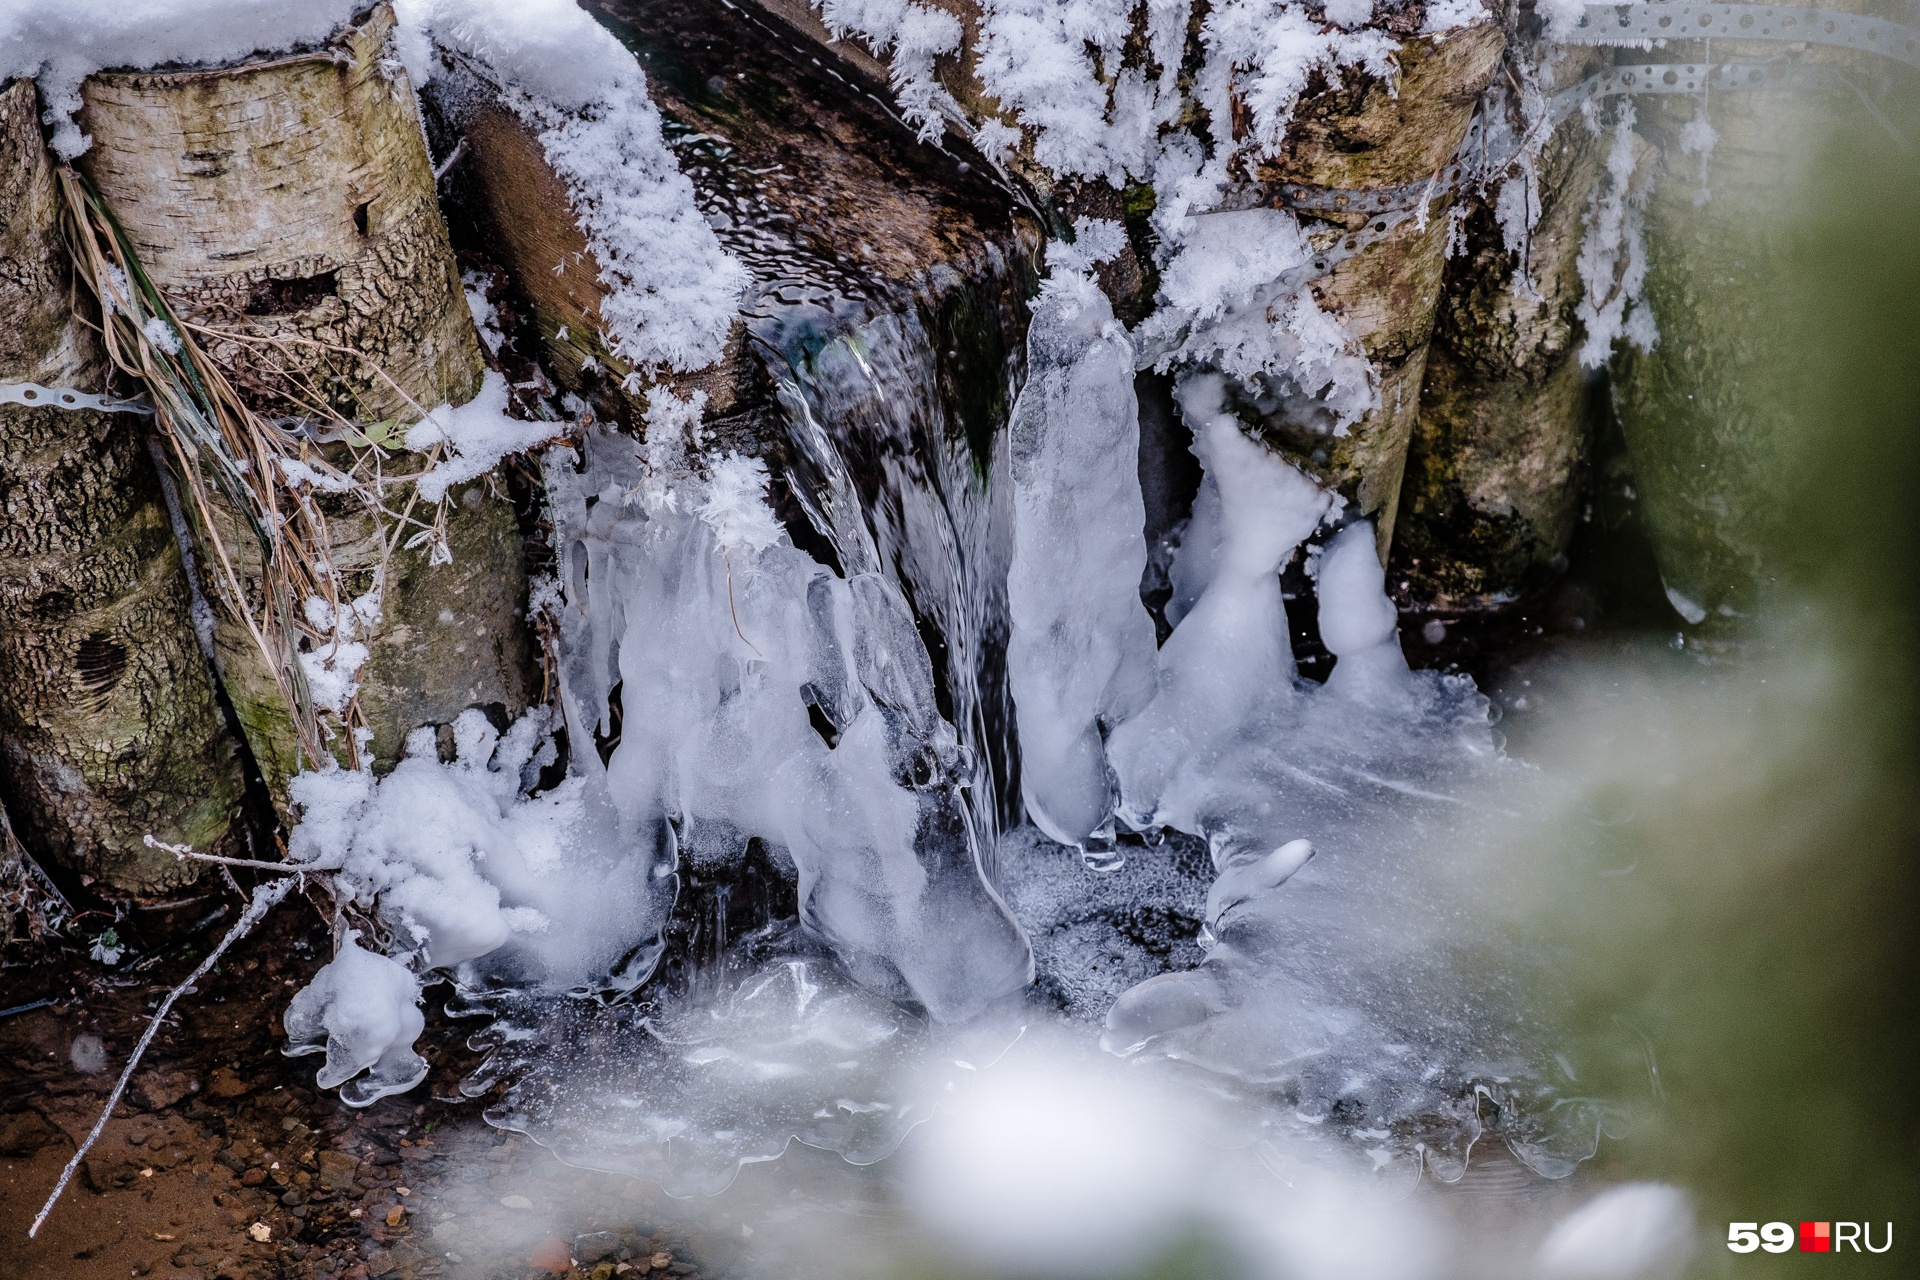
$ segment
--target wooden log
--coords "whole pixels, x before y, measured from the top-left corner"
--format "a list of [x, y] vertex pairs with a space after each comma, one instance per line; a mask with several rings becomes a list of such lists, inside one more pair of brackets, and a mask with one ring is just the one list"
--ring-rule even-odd
[[[144, 846], [144, 836], [216, 850], [225, 844], [244, 791], [241, 768], [217, 700], [211, 671], [194, 633], [189, 585], [146, 441], [150, 419], [137, 415], [0, 403], [0, 775], [0, 800], [30, 847], [74, 875], [91, 877], [106, 888], [142, 896], [196, 880], [203, 867]], [[58, 232], [60, 206], [32, 82], [18, 81], [0, 93], [0, 379], [94, 392], [104, 391], [108, 366], [88, 327], [76, 317], [68, 254]]]
[[[1578, 258], [1591, 196], [1603, 166], [1604, 142], [1577, 113], [1559, 125], [1540, 152], [1534, 177], [1539, 203], [1539, 218], [1521, 250], [1509, 248], [1490, 197], [1475, 196], [1461, 228], [1465, 246], [1448, 264], [1405, 475], [1390, 578], [1402, 609], [1450, 613], [1497, 610], [1536, 593], [1557, 578], [1578, 520], [1591, 423], [1585, 406], [1589, 377], [1577, 358], [1582, 332], [1575, 313], [1582, 294]], [[1579, 82], [1608, 61], [1598, 50], [1572, 51], [1556, 62], [1547, 93]], [[1506, 183], [1527, 181], [1517, 172]]]
[[[384, 3], [317, 52], [198, 72], [99, 74], [85, 81], [82, 124], [95, 143], [79, 162], [130, 235], [147, 271], [185, 321], [209, 326], [202, 344], [262, 413], [299, 413], [310, 390], [349, 420], [411, 422], [441, 403], [462, 404], [478, 391], [485, 365], [443, 221], [413, 90], [389, 47], [395, 20]], [[446, 514], [453, 564], [429, 570], [429, 548], [397, 551], [385, 566], [381, 618], [359, 676], [359, 699], [377, 767], [391, 766], [415, 726], [448, 723], [470, 705], [493, 705], [518, 715], [533, 692], [522, 543], [514, 507], [502, 484], [485, 478], [455, 491]], [[223, 601], [216, 643], [221, 673], [267, 781], [278, 797], [303, 762], [290, 711], [265, 659], [230, 603], [209, 581], [208, 595]], [[334, 544], [331, 558], [351, 596], [367, 589], [387, 553], [374, 516], [353, 498], [321, 498]], [[261, 567], [235, 512], [226, 512], [220, 536], [237, 559], [253, 609], [265, 604]], [[389, 476], [420, 469], [420, 458], [403, 454], [388, 461]]]

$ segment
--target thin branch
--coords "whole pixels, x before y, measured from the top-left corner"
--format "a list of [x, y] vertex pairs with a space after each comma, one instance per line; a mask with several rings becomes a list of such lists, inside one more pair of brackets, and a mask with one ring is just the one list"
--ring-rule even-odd
[[285, 874], [299, 875], [314, 870], [327, 870], [298, 863], [280, 863], [202, 853], [187, 846], [171, 844], [157, 839], [149, 833], [144, 838], [144, 845], [171, 853], [179, 860], [192, 860], [232, 867], [236, 866], [265, 870]]

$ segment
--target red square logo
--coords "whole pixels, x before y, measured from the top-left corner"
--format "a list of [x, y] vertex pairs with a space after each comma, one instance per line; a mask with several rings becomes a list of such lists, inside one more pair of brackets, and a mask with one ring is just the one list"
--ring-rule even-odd
[[1831, 1252], [1831, 1224], [1827, 1222], [1801, 1222], [1799, 1230], [1799, 1252]]

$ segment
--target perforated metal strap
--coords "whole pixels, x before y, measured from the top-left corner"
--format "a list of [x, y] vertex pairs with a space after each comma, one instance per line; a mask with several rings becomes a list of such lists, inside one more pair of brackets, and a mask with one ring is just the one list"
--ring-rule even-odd
[[0, 403], [12, 403], [32, 407], [50, 407], [71, 410], [149, 414], [153, 412], [152, 407], [138, 400], [113, 399], [68, 388], [51, 388], [28, 382], [0, 382]]
[[1673, 40], [1729, 39], [1820, 44], [1882, 55], [1920, 69], [1920, 30], [1869, 16], [1802, 7], [1718, 4], [1653, 3], [1618, 5], [1589, 5], [1566, 43], [1598, 45], [1640, 45], [1650, 41]]

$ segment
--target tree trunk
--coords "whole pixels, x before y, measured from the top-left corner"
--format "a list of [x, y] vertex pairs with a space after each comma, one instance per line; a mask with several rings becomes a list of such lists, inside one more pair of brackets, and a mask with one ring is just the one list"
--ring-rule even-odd
[[[83, 127], [95, 138], [81, 165], [126, 228], [149, 273], [184, 320], [215, 327], [202, 344], [262, 412], [305, 416], [304, 395], [357, 422], [412, 421], [442, 403], [462, 404], [477, 392], [485, 366], [443, 222], [412, 88], [387, 48], [395, 20], [384, 3], [324, 51], [209, 71], [96, 75], [85, 82]], [[396, 761], [409, 729], [450, 721], [469, 706], [495, 704], [511, 716], [524, 709], [532, 692], [522, 545], [513, 505], [500, 485], [485, 478], [452, 493], [446, 528], [454, 563], [428, 571], [428, 549], [395, 552], [385, 571], [381, 618], [360, 676], [359, 704], [379, 767]], [[223, 593], [207, 590], [224, 605], [216, 642], [222, 676], [275, 796], [303, 763], [290, 712], [265, 660]], [[378, 522], [353, 498], [321, 498], [347, 596], [366, 590], [383, 559]], [[257, 611], [264, 597], [257, 551], [240, 532], [240, 513], [226, 511], [222, 533]], [[393, 458], [388, 475], [419, 469], [417, 457]]]
[[[1803, 356], [1794, 339], [1799, 305], [1783, 268], [1801, 209], [1826, 195], [1810, 190], [1808, 173], [1831, 133], [1850, 128], [1877, 137], [1880, 127], [1842, 86], [1824, 99], [1791, 92], [1713, 92], [1708, 101], [1680, 95], [1639, 98], [1637, 132], [1655, 150], [1645, 216], [1648, 271], [1645, 293], [1660, 335], [1651, 352], [1621, 344], [1615, 360], [1615, 401], [1668, 597], [1688, 623], [1750, 609], [1766, 579], [1765, 560], [1792, 478], [1787, 460], [1802, 413], [1794, 391]], [[1847, 69], [1857, 80], [1868, 56], [1814, 45], [1789, 56], [1796, 69]], [[1781, 59], [1781, 46], [1715, 39], [1714, 60], [1751, 63]], [[1683, 150], [1683, 129], [1704, 114], [1717, 138], [1707, 156]], [[1692, 56], [1684, 46], [1665, 56], [1674, 60]]]
[[[1538, 592], [1559, 574], [1578, 519], [1589, 430], [1583, 403], [1589, 379], [1577, 357], [1581, 329], [1574, 312], [1583, 294], [1577, 264], [1590, 198], [1603, 165], [1604, 143], [1577, 113], [1560, 124], [1541, 151], [1535, 172], [1540, 216], [1520, 252], [1508, 247], [1493, 200], [1527, 177], [1516, 173], [1487, 197], [1476, 197], [1462, 227], [1465, 249], [1448, 265], [1405, 478], [1390, 580], [1403, 608], [1450, 613], [1494, 610]], [[1597, 50], [1575, 50], [1561, 57], [1544, 89], [1548, 94], [1578, 83], [1610, 59]]]
[[[1431, 203], [1427, 219], [1408, 219], [1314, 285], [1315, 297], [1357, 339], [1379, 376], [1379, 407], [1344, 433], [1330, 437], [1277, 419], [1260, 424], [1270, 443], [1335, 487], [1375, 521], [1383, 558], [1393, 538], [1407, 453], [1420, 401], [1421, 384], [1440, 294], [1450, 198]], [[1437, 37], [1403, 39], [1394, 83], [1354, 71], [1343, 73], [1344, 82], [1300, 101], [1282, 153], [1256, 170], [1268, 192], [1295, 185], [1360, 193], [1426, 182], [1445, 169], [1465, 137], [1477, 101], [1499, 64], [1505, 38], [1498, 25], [1487, 21]], [[1330, 243], [1369, 225], [1369, 215], [1313, 211], [1302, 220], [1312, 238]]]
[[[0, 799], [27, 843], [73, 873], [138, 896], [192, 882], [204, 867], [144, 846], [144, 836], [211, 849], [223, 845], [244, 791], [240, 766], [217, 701], [211, 671], [194, 634], [189, 587], [156, 473], [145, 445], [149, 419], [136, 414], [0, 404], [0, 781]], [[96, 392], [105, 387], [107, 367], [90, 331], [74, 317], [68, 255], [58, 233], [59, 199], [42, 139], [34, 85], [19, 81], [0, 93], [0, 380]]]

